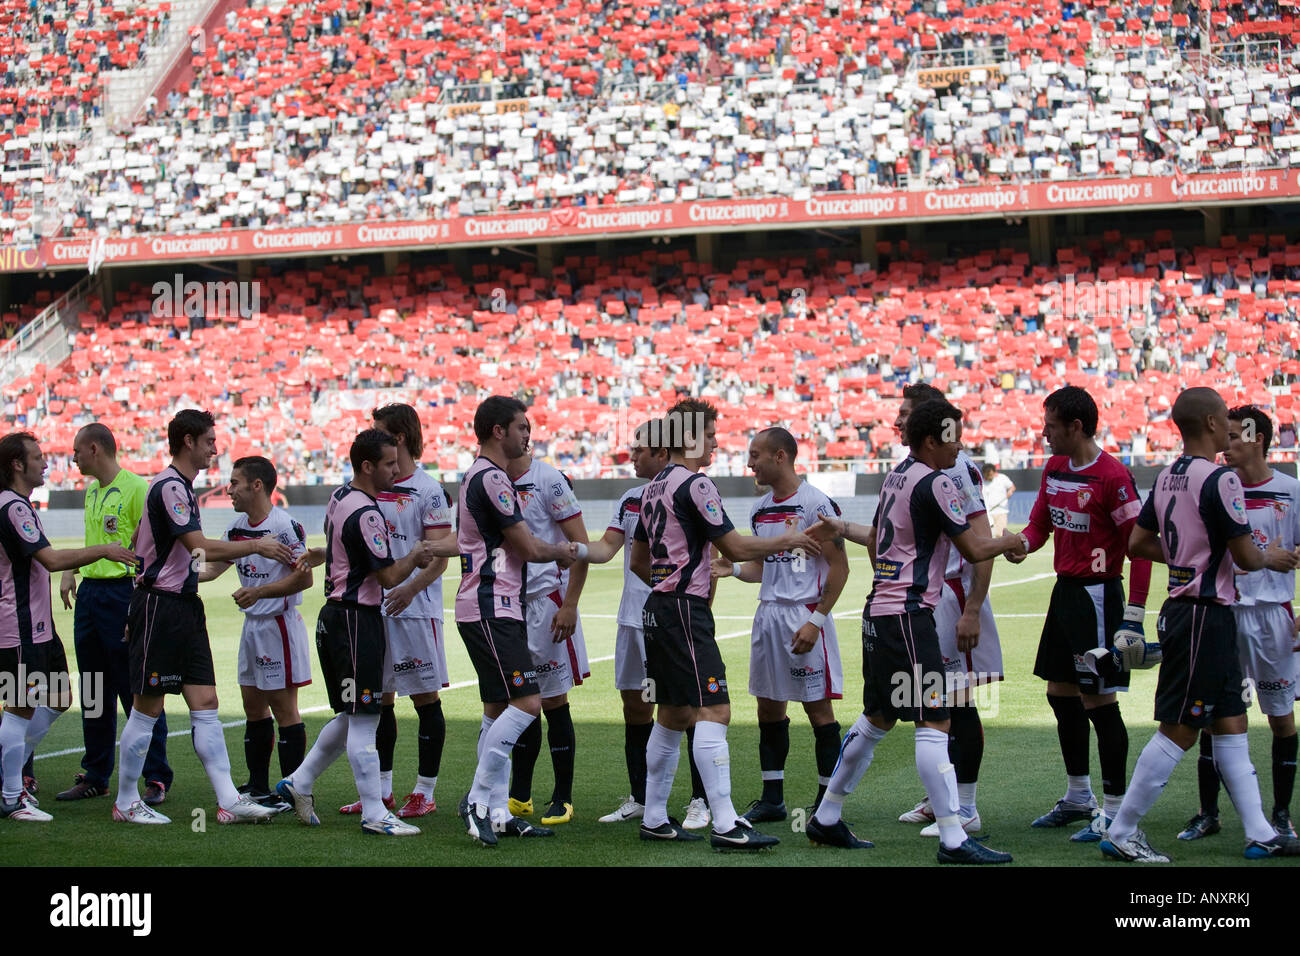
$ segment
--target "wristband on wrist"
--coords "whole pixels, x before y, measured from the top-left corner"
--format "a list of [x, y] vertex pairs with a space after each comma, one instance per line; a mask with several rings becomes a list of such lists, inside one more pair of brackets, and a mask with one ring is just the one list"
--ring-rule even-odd
[[810, 623], [820, 629], [824, 628], [827, 618], [825, 614], [819, 611], [814, 611], [806, 623]]
[[1018, 536], [1023, 544], [1027, 554], [1031, 549], [1031, 545], [1029, 540], [1023, 532], [1019, 532]]
[[739, 563], [733, 562], [732, 567], [732, 576], [737, 579], [741, 579], [741, 575], [742, 565]]
[[586, 560], [588, 556], [589, 552], [588, 546], [585, 543], [577, 542], [576, 555], [578, 560]]

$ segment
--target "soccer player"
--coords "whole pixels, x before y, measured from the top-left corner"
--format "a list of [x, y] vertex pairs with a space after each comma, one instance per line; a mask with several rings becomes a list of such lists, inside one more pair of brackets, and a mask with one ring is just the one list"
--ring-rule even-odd
[[[317, 618], [316, 643], [324, 681], [335, 717], [323, 727], [299, 768], [277, 784], [276, 793], [292, 805], [304, 825], [320, 826], [314, 807], [313, 784], [346, 749], [360, 799], [363, 833], [393, 836], [419, 835], [419, 828], [396, 817], [382, 802], [376, 736], [379, 723], [386, 641], [380, 606], [384, 588], [393, 589], [408, 579], [415, 568], [429, 567], [443, 542], [418, 541], [401, 559], [392, 557], [388, 525], [378, 506], [377, 495], [392, 490], [399, 474], [397, 442], [389, 433], [370, 428], [356, 435], [349, 452], [354, 478], [333, 494], [325, 516], [326, 549], [311, 549], [298, 565], [325, 562], [325, 602]], [[450, 548], [444, 546], [442, 556], [449, 556]]]
[[[312, 586], [311, 568], [299, 569], [249, 555], [234, 562], [241, 586], [231, 595], [244, 616], [238, 653], [238, 679], [246, 719], [244, 745], [249, 782], [238, 789], [261, 804], [282, 811], [290, 808], [271, 792], [269, 774], [272, 749], [277, 746], [281, 776], [287, 776], [302, 763], [306, 750], [306, 730], [298, 709], [298, 688], [311, 683], [310, 650], [305, 624], [298, 610], [303, 592]], [[238, 542], [270, 537], [288, 546], [295, 560], [306, 552], [305, 531], [284, 509], [272, 506], [271, 495], [278, 481], [273, 464], [265, 457], [249, 456], [234, 461], [227, 491], [238, 515], [223, 535], [222, 541]], [[215, 579], [231, 567], [231, 561], [210, 561], [199, 574], [200, 583]], [[274, 731], [279, 724], [279, 742]]]
[[[762, 793], [743, 816], [752, 823], [786, 820], [787, 816], [783, 790], [785, 765], [790, 746], [789, 701], [800, 701], [812, 727], [819, 786], [813, 805], [819, 804], [839, 756], [840, 726], [835, 720], [832, 701], [842, 698], [843, 674], [832, 610], [848, 577], [849, 568], [842, 540], [835, 539], [832, 547], [814, 559], [785, 552], [736, 566], [715, 556], [714, 565], [718, 577], [734, 576], [743, 581], [761, 584], [750, 647], [749, 692], [757, 698]], [[807, 532], [823, 516], [830, 518], [841, 515], [837, 503], [795, 473], [797, 445], [791, 433], [780, 426], [760, 430], [749, 445], [749, 465], [757, 483], [771, 489], [751, 508], [750, 523], [754, 534], [768, 539], [792, 529]]]
[[292, 563], [292, 550], [277, 538], [265, 537], [247, 541], [210, 540], [204, 536], [192, 484], [196, 476], [210, 467], [217, 455], [214, 418], [206, 411], [183, 409], [167, 424], [171, 464], [150, 482], [135, 546], [140, 562], [127, 620], [133, 710], [121, 734], [117, 797], [113, 809], [114, 821], [147, 824], [170, 823], [168, 818], [141, 801], [137, 785], [166, 694], [181, 694], [190, 710], [193, 746], [218, 797], [218, 823], [257, 822], [270, 819], [276, 811], [258, 804], [248, 794], [239, 794], [231, 779], [229, 758], [219, 716], [216, 682], [203, 605], [197, 593], [198, 571], [204, 560], [229, 561], [255, 554], [286, 564]]
[[[977, 785], [984, 749], [984, 730], [973, 694], [976, 685], [1001, 680], [1003, 667], [999, 635], [988, 595], [992, 574], [992, 562], [970, 563], [954, 548], [949, 551], [943, 586], [934, 614], [949, 694], [949, 757], [954, 766], [958, 785], [961, 823], [968, 832], [978, 832], [982, 826], [977, 806]], [[964, 517], [978, 536], [993, 537], [982, 494], [981, 474], [964, 450], [960, 450], [955, 464], [943, 471], [957, 490]], [[907, 422], [912, 408], [923, 401], [946, 400], [940, 390], [921, 382], [906, 386], [894, 426], [905, 439]], [[900, 822], [929, 824], [920, 831], [922, 836], [937, 837], [939, 833], [932, 808], [925, 799], [899, 817]], [[869, 529], [866, 543], [870, 549], [875, 543], [875, 529]]]
[[[377, 737], [380, 765], [381, 789], [385, 806], [395, 808], [392, 787], [393, 764], [398, 731], [395, 710], [395, 696], [410, 696], [418, 720], [416, 784], [396, 814], [403, 819], [423, 816], [436, 811], [435, 791], [447, 729], [438, 692], [449, 684], [443, 632], [442, 579], [448, 560], [440, 556], [397, 587], [385, 592], [384, 608], [385, 652], [383, 695]], [[453, 539], [451, 510], [443, 487], [418, 464], [423, 451], [422, 428], [415, 408], [406, 404], [392, 404], [373, 410], [374, 427], [393, 436], [397, 444], [398, 469], [401, 475], [390, 490], [377, 493], [378, 506], [388, 525], [393, 558], [403, 557], [418, 541]], [[360, 800], [340, 808], [340, 813], [361, 813]]]
[[587, 553], [586, 545], [572, 542], [562, 545], [540, 540], [530, 533], [515, 491], [504, 466], [524, 454], [529, 444], [530, 426], [523, 403], [507, 396], [490, 396], [475, 411], [474, 430], [480, 446], [479, 456], [464, 476], [457, 505], [457, 532], [463, 570], [456, 600], [456, 622], [479, 679], [480, 696], [484, 706], [474, 783], [459, 808], [469, 836], [488, 847], [497, 845], [497, 835], [528, 837], [551, 836], [554, 831], [534, 826], [510, 814], [507, 797], [511, 751], [540, 714], [541, 694], [529, 647], [523, 607], [525, 563], [559, 562], [563, 568]]
[[[599, 818], [598, 822], [612, 823], [641, 818], [644, 812], [646, 779], [646, 749], [654, 721], [654, 704], [647, 691], [642, 611], [650, 588], [630, 570], [631, 546], [624, 551], [624, 579], [619, 608], [615, 650], [616, 688], [621, 694], [625, 724], [625, 758], [631, 789], [630, 796], [616, 810]], [[602, 539], [589, 545], [589, 563], [605, 563], [613, 559], [634, 534], [639, 518], [644, 484], [627, 490], [619, 500]], [[659, 439], [661, 428], [659, 422], [645, 422], [635, 430], [630, 449], [630, 456], [636, 477], [647, 482], [668, 466], [669, 452]], [[711, 822], [701, 778], [695, 763], [693, 748], [694, 729], [687, 730], [687, 753], [692, 779], [692, 794], [682, 825], [687, 829], [702, 829]]]
[[777, 838], [756, 832], [749, 822], [736, 814], [732, 803], [727, 728], [731, 715], [724, 665], [714, 635], [714, 620], [709, 606], [711, 550], [715, 547], [733, 562], [756, 560], [801, 548], [812, 554], [821, 550], [806, 534], [793, 531], [771, 538], [739, 535], [726, 514], [722, 499], [713, 482], [699, 471], [709, 464], [716, 445], [717, 410], [705, 401], [687, 399], [677, 403], [663, 420], [661, 440], [670, 450], [670, 464], [645, 487], [631, 555], [631, 569], [652, 588], [643, 610], [648, 688], [659, 710], [647, 747], [647, 798], [640, 831], [641, 839], [689, 841], [701, 839], [669, 819], [667, 805], [680, 754], [682, 732], [695, 723], [694, 752], [713, 819], [712, 846], [719, 849], [756, 850], [776, 845]]
[[1000, 536], [1005, 529], [1009, 518], [1010, 501], [1016, 490], [1014, 483], [992, 463], [985, 463], [983, 470], [983, 495], [987, 506], [991, 532], [994, 537]]
[[[1161, 654], [1154, 715], [1160, 726], [1138, 758], [1127, 794], [1099, 844], [1104, 855], [1130, 862], [1161, 863], [1170, 859], [1152, 848], [1138, 827], [1203, 727], [1213, 734], [1213, 760], [1246, 829], [1246, 859], [1300, 855], [1300, 839], [1278, 834], [1265, 816], [1247, 742], [1247, 699], [1237, 646], [1236, 619], [1229, 607], [1235, 600], [1233, 563], [1247, 573], [1262, 569], [1291, 574], [1297, 563], [1296, 554], [1278, 546], [1276, 539], [1262, 550], [1253, 538], [1241, 481], [1231, 469], [1213, 464], [1216, 455], [1229, 449], [1228, 409], [1220, 396], [1208, 387], [1183, 390], [1174, 402], [1171, 415], [1183, 438], [1183, 455], [1160, 472], [1131, 533], [1129, 554], [1169, 565], [1169, 596], [1161, 607], [1157, 625]], [[1126, 643], [1129, 666], [1146, 661], [1143, 642]]]
[[[1296, 775], [1297, 739], [1294, 712], [1297, 679], [1296, 626], [1291, 606], [1295, 595], [1295, 574], [1265, 568], [1235, 576], [1237, 599], [1232, 606], [1237, 632], [1238, 654], [1243, 672], [1272, 730], [1272, 774], [1274, 801], [1271, 823], [1280, 834], [1295, 836], [1289, 810]], [[1273, 423], [1265, 412], [1253, 406], [1242, 406], [1228, 411], [1228, 447], [1223, 459], [1242, 482], [1247, 517], [1255, 545], [1262, 549], [1276, 539], [1284, 550], [1294, 550], [1300, 542], [1300, 482], [1268, 466], [1266, 456], [1273, 437]], [[1197, 765], [1201, 809], [1178, 836], [1185, 841], [1219, 833], [1218, 798], [1220, 779], [1214, 765], [1211, 734], [1203, 729], [1200, 738], [1200, 758]]]
[[[1058, 738], [1067, 774], [1067, 791], [1049, 812], [1032, 821], [1033, 827], [1059, 827], [1092, 817], [1090, 824], [1071, 836], [1073, 842], [1096, 842], [1124, 798], [1128, 740], [1116, 693], [1129, 687], [1128, 672], [1097, 668], [1120, 635], [1142, 635], [1151, 564], [1135, 555], [1126, 607], [1122, 579], [1127, 542], [1141, 505], [1132, 475], [1119, 461], [1100, 449], [1095, 439], [1099, 410], [1084, 389], [1069, 385], [1050, 394], [1044, 401], [1044, 436], [1052, 453], [1044, 469], [1040, 489], [1023, 534], [1029, 554], [1037, 550], [1051, 537], [1054, 543], [1054, 569], [1057, 575], [1038, 647], [1034, 674], [1047, 682], [1047, 699], [1056, 717]], [[1089, 774], [1089, 721], [1096, 731], [1103, 786], [1103, 805], [1098, 814]]]
[[0, 722], [0, 761], [3, 771], [3, 787], [0, 793], [0, 816], [16, 821], [47, 822], [54, 818], [40, 808], [24, 786], [22, 769], [28, 753], [35, 750], [57, 717], [71, 705], [71, 687], [64, 648], [54, 628], [49, 573], [106, 561], [134, 565], [135, 555], [118, 543], [105, 543], [77, 549], [57, 550], [51, 547], [29, 498], [33, 490], [44, 484], [45, 459], [37, 440], [29, 432], [15, 432], [0, 438], [0, 703], [5, 707]]
[[[129, 719], [131, 701], [127, 644], [122, 640], [133, 588], [134, 568], [116, 562], [100, 561], [81, 569], [82, 583], [76, 588], [76, 570], [63, 571], [59, 592], [65, 608], [72, 609], [75, 589], [74, 648], [81, 677], [84, 755], [72, 786], [55, 797], [63, 801], [107, 795], [118, 743], [115, 701], [120, 701], [124, 713]], [[116, 542], [129, 547], [143, 514], [148, 482], [118, 465], [116, 439], [107, 427], [97, 421], [80, 428], [73, 442], [74, 463], [89, 480], [84, 497], [84, 539], [87, 546]], [[167, 720], [164, 712], [156, 722], [143, 769], [146, 785], [144, 799], [149, 806], [161, 805], [174, 777], [166, 758]], [[101, 693], [98, 705], [87, 697], [95, 689]]]
[[[554, 787], [548, 809], [540, 821], [545, 827], [572, 821], [576, 736], [566, 693], [590, 674], [578, 607], [588, 569], [585, 561], [562, 573], [553, 561], [526, 568], [525, 613], [529, 649], [536, 672], [554, 775]], [[569, 541], [589, 543], [580, 505], [566, 476], [548, 463], [534, 460], [529, 450], [507, 462], [507, 473], [513, 483], [528, 530], [538, 539], [556, 545]], [[532, 816], [531, 789], [533, 773], [541, 748], [541, 721], [533, 722], [514, 747], [508, 809], [513, 816]]]
[[[805, 831], [812, 842], [852, 849], [867, 848], [872, 844], [858, 839], [841, 820], [844, 797], [853, 791], [873, 760], [875, 748], [899, 719], [915, 722], [915, 761], [939, 830], [939, 863], [990, 864], [1011, 862], [1011, 855], [995, 851], [969, 837], [961, 825], [956, 775], [948, 753], [949, 720], [947, 679], [933, 612], [941, 593], [949, 548], [954, 545], [968, 562], [982, 562], [1004, 553], [1023, 553], [1023, 541], [1013, 534], [993, 539], [976, 534], [964, 517], [961, 494], [945, 472], [956, 464], [960, 447], [960, 411], [942, 399], [920, 402], [910, 410], [905, 435], [911, 454], [886, 477], [873, 523], [875, 572], [863, 619], [863, 712], [845, 737], [839, 759], [826, 793]], [[861, 532], [855, 525], [837, 519], [820, 521], [816, 536], [838, 533], [856, 540]]]

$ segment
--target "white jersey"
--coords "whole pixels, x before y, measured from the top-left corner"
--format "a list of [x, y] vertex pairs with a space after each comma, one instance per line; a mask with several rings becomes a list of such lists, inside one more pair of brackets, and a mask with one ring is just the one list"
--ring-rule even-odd
[[[273, 506], [267, 517], [254, 526], [245, 514], [239, 514], [222, 536], [223, 541], [244, 541], [273, 536], [292, 550], [295, 560], [306, 551], [304, 529], [284, 509]], [[292, 568], [272, 559], [254, 554], [233, 561], [242, 587], [251, 587], [274, 583], [292, 574]], [[242, 611], [249, 615], [279, 615], [302, 602], [301, 591], [288, 596], [262, 599]]]
[[[980, 471], [965, 451], [960, 451], [955, 465], [942, 473], [950, 478], [956, 486], [962, 507], [964, 519], [968, 521], [971, 517], [984, 514], [986, 509], [982, 494], [983, 480]], [[949, 555], [944, 577], [950, 579], [960, 575], [966, 563], [955, 547], [949, 549]]]
[[[582, 515], [581, 508], [568, 481], [562, 473], [553, 466], [541, 461], [533, 461], [528, 471], [513, 481], [526, 524], [534, 537], [551, 544], [562, 544], [568, 540], [559, 526], [560, 522]], [[527, 564], [525, 597], [550, 593], [560, 589], [562, 583], [558, 565], [554, 562]]]
[[[804, 480], [792, 495], [778, 501], [771, 490], [752, 507], [750, 517], [751, 529], [756, 536], [767, 538], [778, 537], [790, 530], [805, 531], [818, 523], [819, 516], [838, 517], [841, 513], [837, 504], [825, 494]], [[807, 604], [819, 603], [829, 572], [829, 562], [822, 556], [808, 556], [800, 560], [791, 551], [765, 557], [759, 597], [760, 601]]]
[[[387, 523], [392, 558], [399, 559], [409, 554], [422, 539], [426, 530], [453, 529], [453, 520], [447, 497], [441, 484], [418, 466], [413, 474], [395, 482], [391, 490], [375, 495], [377, 504]], [[399, 617], [443, 621], [442, 581], [440, 577], [415, 597]], [[423, 569], [415, 568], [403, 584], [420, 574]], [[384, 591], [386, 597], [392, 589]]]
[[[1274, 538], [1280, 538], [1281, 547], [1292, 551], [1300, 541], [1300, 482], [1273, 469], [1268, 481], [1254, 485], [1242, 482], [1246, 502], [1247, 516], [1254, 542], [1263, 551]], [[1295, 572], [1276, 572], [1265, 568], [1249, 573], [1237, 572], [1235, 578], [1239, 606], [1253, 606], [1259, 604], [1287, 604], [1293, 601], [1295, 594]]]
[[641, 498], [645, 484], [626, 491], [618, 502], [608, 526], [609, 530], [619, 531], [624, 537], [623, 559], [624, 583], [616, 623], [621, 627], [631, 627], [640, 630], [643, 624], [642, 613], [646, 599], [652, 590], [630, 569], [633, 536], [640, 517]]

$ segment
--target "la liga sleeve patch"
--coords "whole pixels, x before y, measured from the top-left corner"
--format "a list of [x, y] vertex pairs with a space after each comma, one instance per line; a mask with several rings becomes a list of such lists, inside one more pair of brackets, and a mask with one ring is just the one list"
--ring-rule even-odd
[[178, 481], [170, 481], [163, 485], [161, 495], [167, 516], [177, 527], [187, 527], [191, 521], [191, 509], [189, 497]]
[[718, 526], [722, 526], [725, 519], [723, 503], [720, 495], [713, 483], [706, 476], [693, 482], [691, 486], [691, 498], [701, 516], [709, 523]]
[[496, 509], [504, 516], [512, 516], [516, 514], [518, 508], [515, 490], [504, 473], [500, 471], [489, 471], [484, 474], [483, 481], [483, 489], [488, 499]]
[[20, 503], [13, 506], [9, 511], [9, 517], [18, 536], [24, 541], [31, 544], [37, 543], [42, 537], [41, 530], [32, 511], [25, 505]]
[[378, 511], [368, 510], [362, 516], [360, 522], [360, 531], [367, 547], [375, 556], [382, 559], [390, 557], [389, 542], [386, 523]]

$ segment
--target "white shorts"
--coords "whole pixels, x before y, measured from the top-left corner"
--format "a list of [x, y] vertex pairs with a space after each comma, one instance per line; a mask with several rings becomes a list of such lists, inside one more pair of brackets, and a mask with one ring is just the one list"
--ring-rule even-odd
[[1294, 651], [1293, 618], [1287, 605], [1262, 604], [1253, 606], [1234, 606], [1233, 611], [1236, 618], [1238, 653], [1244, 676], [1251, 681], [1262, 712], [1268, 716], [1278, 717], [1292, 713], [1297, 695], [1297, 655]]
[[842, 698], [843, 675], [834, 620], [828, 617], [813, 648], [805, 654], [794, 654], [791, 649], [795, 633], [807, 621], [815, 606], [761, 601], [755, 615], [751, 635], [749, 691], [753, 696], [772, 700], [809, 702]]
[[948, 691], [1003, 680], [1003, 663], [999, 637], [990, 603], [986, 596], [980, 613], [980, 640], [973, 650], [963, 653], [958, 651], [956, 633], [957, 624], [964, 608], [966, 582], [961, 578], [945, 580], [938, 603], [934, 610], [935, 625], [945, 668], [945, 679]]
[[245, 687], [254, 687], [262, 691], [275, 691], [311, 684], [311, 651], [305, 624], [296, 607], [292, 607], [280, 615], [245, 615], [238, 651], [238, 685]]
[[615, 654], [616, 678], [616, 689], [620, 691], [629, 690], [644, 690], [646, 674], [644, 634], [642, 628], [620, 624], [617, 628]]
[[436, 692], [448, 686], [446, 657], [441, 622], [436, 619], [426, 618], [384, 616], [385, 649], [382, 692], [406, 696]]
[[530, 595], [526, 602], [526, 620], [529, 650], [535, 667], [540, 693], [543, 698], [558, 697], [590, 676], [587, 654], [580, 619], [572, 637], [562, 643], [554, 643], [550, 626], [562, 602], [559, 591], [548, 594]]

